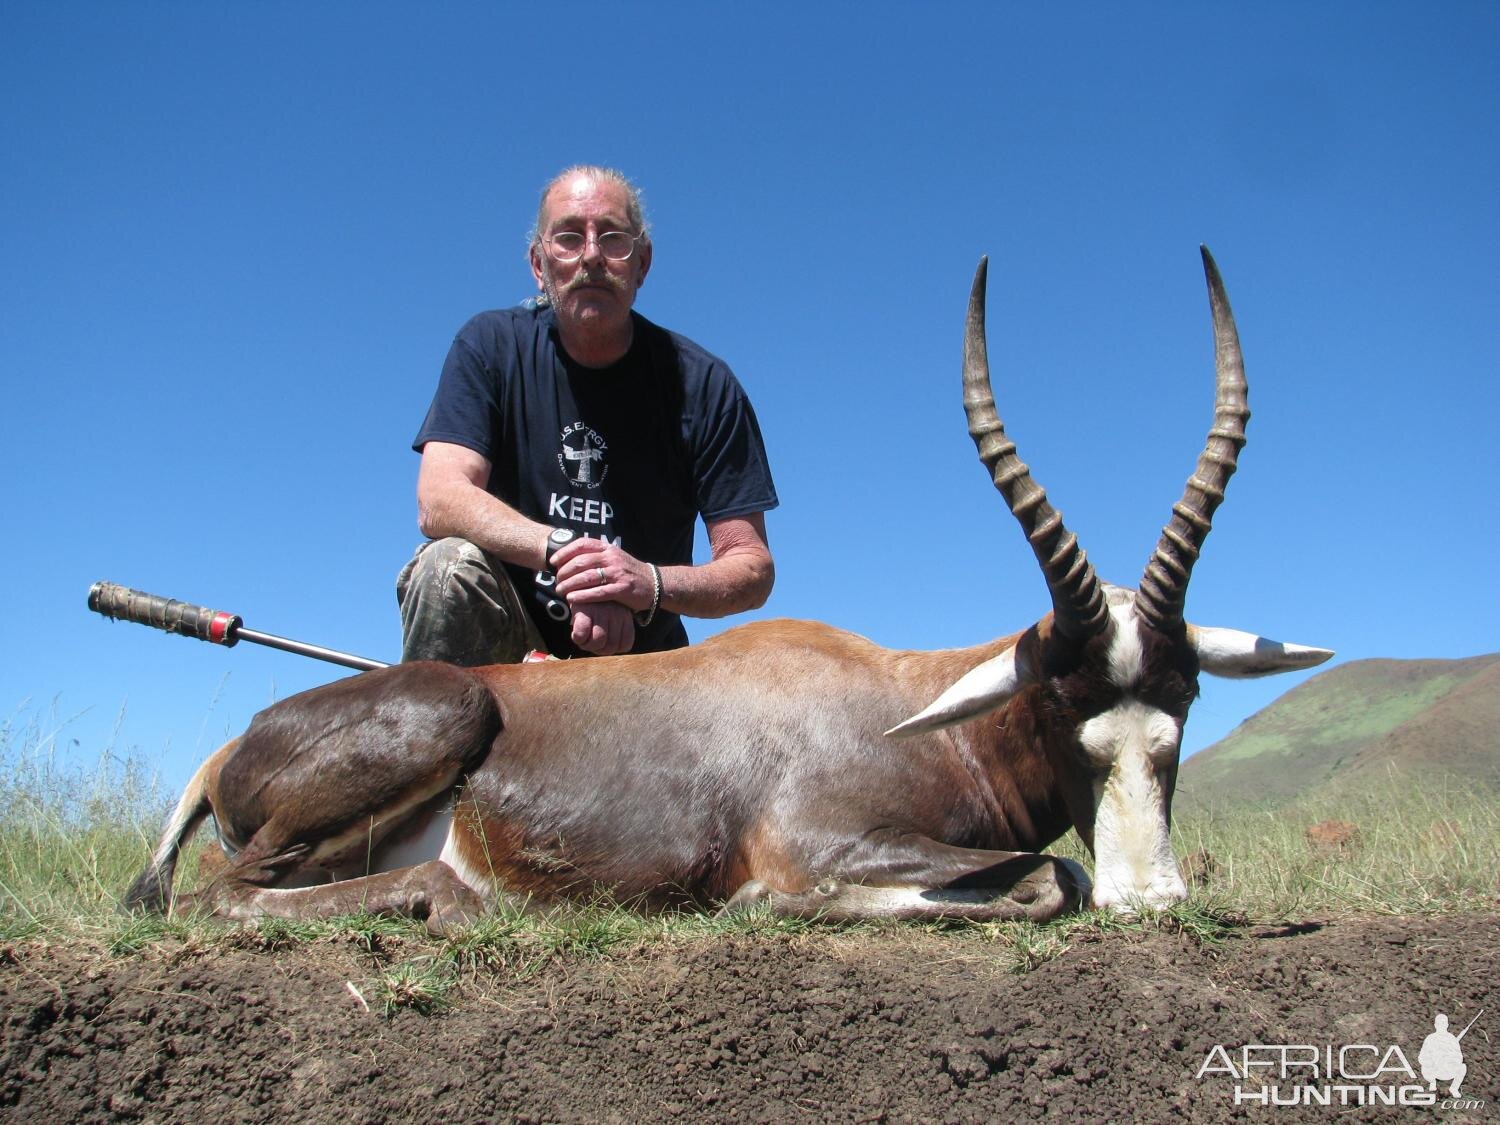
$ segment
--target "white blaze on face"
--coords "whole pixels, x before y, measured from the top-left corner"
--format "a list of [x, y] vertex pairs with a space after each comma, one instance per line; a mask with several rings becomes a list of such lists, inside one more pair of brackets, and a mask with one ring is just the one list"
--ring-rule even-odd
[[1127, 699], [1112, 709], [1085, 722], [1078, 733], [1082, 744], [1097, 771], [1093, 781], [1096, 810], [1094, 826], [1095, 879], [1092, 900], [1095, 907], [1128, 907], [1133, 902], [1161, 906], [1187, 897], [1170, 843], [1165, 779], [1177, 757], [1180, 729], [1175, 720], [1164, 711]]
[[[1077, 735], [1093, 769], [1095, 879], [1091, 902], [1097, 908], [1127, 908], [1134, 904], [1157, 906], [1182, 901], [1188, 896], [1171, 847], [1167, 811], [1167, 781], [1180, 749], [1181, 725], [1170, 714], [1126, 696], [1117, 706], [1084, 722]], [[1128, 690], [1140, 676], [1142, 657], [1139, 637], [1132, 614], [1115, 609], [1115, 637], [1110, 650], [1110, 670], [1115, 683]]]

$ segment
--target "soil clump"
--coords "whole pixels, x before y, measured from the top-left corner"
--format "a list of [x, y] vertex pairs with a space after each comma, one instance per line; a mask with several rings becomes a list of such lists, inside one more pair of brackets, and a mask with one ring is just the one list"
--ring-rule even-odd
[[1237, 1064], [1244, 1044], [1397, 1045], [1413, 1068], [1438, 1011], [1457, 1029], [1487, 1008], [1464, 1041], [1463, 1099], [1481, 1105], [1441, 1110], [1444, 1121], [1489, 1120], [1500, 1110], [1500, 945], [1494, 916], [1450, 915], [1246, 927], [1215, 943], [1162, 931], [1073, 934], [1066, 951], [1018, 974], [1007, 945], [918, 931], [729, 937], [586, 960], [557, 961], [525, 978], [480, 972], [461, 979], [441, 1014], [381, 1013], [372, 982], [393, 958], [332, 939], [276, 951], [156, 949], [122, 958], [53, 943], [0, 946], [0, 1115], [39, 1121], [541, 1122], [743, 1121], [874, 1122], [1037, 1120], [1216, 1121], [1259, 1112], [1281, 1121], [1385, 1119], [1412, 1109], [1234, 1106], [1234, 1079], [1221, 1071], [1198, 1075], [1211, 1049], [1221, 1044]]

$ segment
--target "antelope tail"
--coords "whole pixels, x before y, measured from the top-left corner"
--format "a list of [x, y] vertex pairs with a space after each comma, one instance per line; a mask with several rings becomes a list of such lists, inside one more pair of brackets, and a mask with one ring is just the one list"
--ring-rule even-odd
[[183, 841], [189, 837], [211, 810], [208, 792], [222, 764], [238, 745], [239, 738], [235, 738], [211, 755], [195, 773], [168, 820], [157, 848], [149, 864], [131, 884], [124, 897], [122, 905], [128, 911], [144, 911], [152, 913], [166, 913], [170, 908], [173, 877]]

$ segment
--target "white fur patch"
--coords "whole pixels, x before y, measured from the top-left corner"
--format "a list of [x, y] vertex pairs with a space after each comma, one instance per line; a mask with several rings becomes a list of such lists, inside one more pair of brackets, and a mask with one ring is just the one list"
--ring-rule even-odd
[[1128, 690], [1139, 681], [1143, 668], [1144, 655], [1133, 604], [1111, 604], [1110, 611], [1114, 624], [1108, 657], [1111, 682], [1123, 690]]
[[[1047, 888], [1037, 900], [1021, 904], [1011, 900], [1002, 889], [981, 887], [963, 888], [873, 887], [835, 882], [821, 885], [813, 895], [821, 895], [825, 886], [834, 893], [826, 895], [826, 908], [836, 917], [859, 917], [932, 918], [944, 916], [983, 919], [1008, 916], [1018, 912], [1036, 912], [1043, 916], [1051, 916], [1062, 909], [1065, 899], [1052, 888]], [[811, 896], [805, 893], [791, 897], [801, 899]], [[1079, 886], [1087, 886], [1086, 878]]]
[[488, 900], [495, 898], [501, 889], [492, 870], [478, 869], [464, 861], [456, 843], [456, 835], [458, 828], [451, 807], [446, 810], [447, 833], [438, 858], [450, 868], [462, 882], [482, 898]]
[[1179, 753], [1181, 728], [1169, 714], [1129, 698], [1081, 725], [1077, 737], [1097, 772], [1094, 783], [1096, 811], [1094, 827], [1095, 876], [1092, 900], [1095, 907], [1127, 907], [1134, 903], [1160, 905], [1185, 899], [1187, 893], [1171, 848], [1167, 818], [1167, 795], [1163, 779]]
[[447, 835], [447, 827], [453, 816], [451, 803], [436, 812], [413, 816], [413, 811], [429, 796], [418, 792], [404, 802], [385, 811], [381, 816], [352, 824], [343, 833], [321, 839], [300, 866], [327, 868], [338, 880], [399, 870], [436, 858]]
[[152, 867], [161, 868], [175, 855], [187, 822], [192, 818], [198, 796], [194, 786], [190, 785], [180, 798], [164, 829], [161, 840], [152, 859]]
[[378, 847], [373, 857], [373, 867], [379, 871], [392, 871], [414, 866], [440, 857], [450, 836], [450, 830], [454, 817], [453, 805], [449, 804], [426, 820], [417, 832], [396, 832]]

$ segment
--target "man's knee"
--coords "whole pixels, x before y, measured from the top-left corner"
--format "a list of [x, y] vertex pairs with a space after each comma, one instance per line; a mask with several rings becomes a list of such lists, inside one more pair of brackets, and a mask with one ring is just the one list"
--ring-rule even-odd
[[503, 564], [489, 557], [474, 543], [454, 536], [424, 544], [398, 577], [397, 592], [403, 624], [403, 660], [434, 659], [468, 666], [519, 661], [527, 650], [540, 644]]
[[397, 601], [403, 605], [411, 598], [423, 599], [435, 595], [444, 596], [455, 581], [461, 580], [466, 571], [471, 583], [474, 575], [492, 573], [483, 551], [470, 541], [456, 537], [449, 537], [424, 544], [402, 570], [397, 582]]

